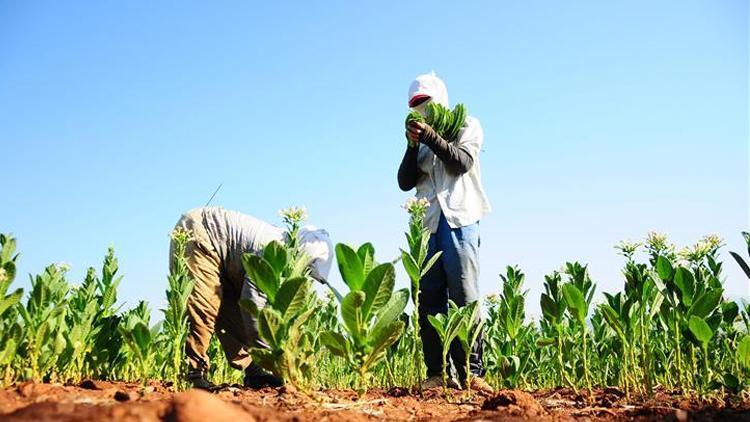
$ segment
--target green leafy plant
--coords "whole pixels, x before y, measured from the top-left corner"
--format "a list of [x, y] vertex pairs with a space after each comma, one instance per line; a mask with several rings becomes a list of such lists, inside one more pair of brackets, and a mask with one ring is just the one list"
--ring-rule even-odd
[[121, 317], [118, 313], [120, 308], [116, 305], [118, 288], [122, 280], [122, 276], [118, 275], [119, 263], [115, 255], [114, 248], [110, 247], [104, 259], [100, 278], [93, 268], [89, 268], [87, 276], [92, 276], [96, 289], [97, 312], [92, 324], [92, 345], [86, 357], [86, 375], [101, 378], [111, 378], [120, 376], [120, 369], [125, 366], [123, 346], [123, 340], [118, 331]]
[[153, 355], [158, 352], [153, 348], [153, 340], [158, 332], [159, 326], [154, 327], [154, 332], [149, 328], [150, 320], [150, 313], [146, 301], [140, 301], [137, 307], [132, 309], [125, 313], [121, 324], [117, 327], [118, 331], [122, 337], [128, 351], [128, 357], [127, 362], [133, 369], [133, 373], [144, 385], [148, 380], [152, 374], [153, 364]]
[[19, 288], [8, 294], [8, 289], [15, 279], [17, 258], [15, 239], [8, 235], [0, 234], [0, 334], [0, 371], [2, 371], [2, 384], [7, 386], [11, 381], [12, 370], [11, 364], [22, 336], [22, 329], [18, 321], [17, 305], [21, 300], [23, 293], [23, 289]]
[[194, 286], [194, 280], [190, 277], [185, 256], [187, 244], [191, 239], [192, 234], [184, 229], [175, 229], [171, 234], [172, 243], [174, 247], [168, 282], [168, 288], [166, 292], [167, 302], [167, 308], [162, 310], [164, 316], [163, 325], [164, 340], [167, 352], [165, 359], [165, 376], [172, 381], [175, 386], [179, 386], [182, 381], [182, 375], [185, 371], [186, 365], [184, 348], [188, 332], [187, 303]]
[[537, 342], [538, 345], [543, 346], [555, 345], [557, 358], [556, 365], [558, 371], [560, 383], [564, 383], [575, 388], [575, 384], [570, 379], [566, 371], [566, 366], [564, 362], [564, 345], [567, 334], [564, 316], [568, 305], [563, 293], [562, 287], [562, 279], [560, 273], [556, 271], [546, 276], [544, 286], [546, 292], [541, 295], [540, 304], [544, 320], [552, 330], [547, 332], [551, 337], [540, 338]]
[[[673, 391], [684, 395], [730, 393], [746, 399], [750, 385], [750, 307], [724, 298], [724, 274], [719, 252], [723, 242], [716, 236], [706, 236], [688, 247], [676, 249], [663, 234], [650, 233], [643, 243], [623, 242], [617, 248], [626, 259], [622, 272], [624, 283], [619, 291], [603, 294], [602, 303], [592, 306], [594, 287], [584, 265], [573, 263], [545, 277], [541, 319], [526, 319], [522, 270], [510, 266], [502, 276], [502, 294], [488, 297], [484, 335], [488, 381], [496, 385], [533, 390], [539, 388], [605, 386], [624, 388], [628, 399], [644, 400], [655, 391]], [[129, 381], [168, 379], [174, 371], [173, 330], [167, 327], [168, 319], [179, 322], [181, 305], [186, 294], [182, 283], [169, 283], [167, 313], [163, 322], [150, 327], [151, 314], [145, 303], [123, 312], [117, 304], [117, 291], [122, 279], [113, 249], [108, 249], [101, 272], [89, 269], [80, 285], [69, 283], [65, 265], [52, 265], [32, 278], [26, 296], [13, 286], [17, 256], [11, 236], [0, 236], [0, 374], [4, 385], [28, 379], [55, 382], [74, 382], [85, 377]], [[403, 312], [411, 294], [407, 289], [394, 291], [395, 270], [392, 264], [378, 264], [372, 244], [365, 244], [357, 249], [338, 246], [339, 269], [350, 290], [342, 304], [330, 294], [320, 300], [310, 288], [303, 289], [299, 316], [293, 322], [285, 321], [274, 330], [265, 330], [266, 338], [284, 339], [284, 351], [295, 354], [290, 360], [270, 356], [271, 366], [286, 361], [306, 388], [384, 388], [413, 385], [417, 369], [414, 325]], [[258, 277], [273, 299], [257, 312], [286, 318], [282, 289], [296, 277], [306, 277], [306, 261], [299, 260], [298, 237], [292, 235], [285, 244], [275, 244], [258, 256], [266, 262], [255, 266], [257, 272], [273, 273], [282, 267], [277, 261], [287, 256], [276, 289], [275, 278]], [[434, 316], [446, 339], [459, 342], [466, 351], [477, 339], [476, 327], [467, 323], [479, 306], [459, 308], [452, 304], [447, 316]], [[239, 382], [242, 373], [231, 368], [215, 339], [208, 351], [212, 359], [211, 380], [218, 384]], [[410, 226], [408, 255], [413, 258], [412, 247], [421, 245]], [[286, 215], [299, 226], [302, 209], [291, 209]], [[273, 317], [266, 316], [263, 323], [270, 328]]]
[[23, 321], [23, 326], [25, 333], [24, 340], [21, 346], [21, 353], [28, 361], [27, 376], [36, 381], [41, 381], [46, 377], [52, 378], [57, 376], [55, 364], [67, 345], [66, 338], [65, 315], [67, 308], [67, 296], [70, 287], [64, 277], [68, 267], [61, 265], [49, 265], [42, 274], [31, 277], [31, 288], [29, 297], [26, 305], [18, 308]]
[[466, 370], [465, 386], [467, 390], [467, 394], [471, 395], [471, 379], [472, 375], [470, 366], [470, 362], [473, 346], [477, 341], [482, 332], [485, 320], [480, 319], [480, 301], [475, 301], [461, 308], [462, 323], [456, 336], [460, 343], [465, 354], [465, 372]]
[[73, 288], [69, 294], [68, 307], [65, 317], [65, 326], [69, 333], [65, 337], [67, 343], [66, 348], [60, 358], [65, 363], [63, 372], [66, 379], [70, 379], [74, 381], [79, 381], [85, 372], [85, 360], [93, 346], [93, 337], [96, 333], [94, 323], [97, 313], [96, 288], [94, 270], [90, 268], [81, 286]]
[[19, 288], [8, 294], [7, 293], [11, 283], [14, 281], [16, 273], [16, 263], [18, 256], [15, 252], [16, 246], [14, 238], [0, 233], [0, 317], [2, 317], [14, 307], [20, 300], [23, 294], [23, 289]]
[[530, 332], [524, 325], [525, 315], [525, 303], [527, 291], [522, 291], [525, 275], [518, 267], [508, 266], [505, 274], [500, 274], [502, 285], [502, 292], [499, 297], [495, 296], [488, 298], [488, 315], [486, 343], [485, 351], [488, 356], [488, 369], [499, 377], [498, 383], [511, 387], [516, 387], [523, 372], [531, 357], [529, 353], [521, 347], [524, 336]]
[[435, 329], [441, 341], [442, 351], [442, 371], [443, 391], [447, 398], [448, 393], [447, 386], [448, 386], [447, 359], [450, 350], [451, 344], [457, 337], [460, 331], [465, 328], [466, 320], [465, 312], [452, 301], [449, 300], [449, 307], [446, 314], [428, 315], [428, 321]]
[[563, 285], [563, 294], [567, 303], [569, 312], [575, 321], [579, 326], [582, 336], [583, 353], [582, 356], [584, 364], [584, 373], [586, 385], [590, 391], [591, 389], [591, 385], [588, 373], [587, 352], [586, 347], [587, 343], [586, 338], [587, 333], [586, 322], [586, 318], [588, 311], [588, 306], [580, 290], [575, 285], [568, 283]]
[[373, 367], [383, 359], [387, 350], [401, 335], [404, 329], [404, 323], [400, 318], [408, 301], [409, 293], [407, 289], [393, 291], [395, 279], [395, 270], [392, 263], [378, 264], [374, 258], [374, 247], [370, 244], [364, 244], [356, 251], [346, 244], [336, 244], [336, 254], [339, 270], [344, 281], [349, 288], [349, 292], [341, 301], [341, 316], [347, 336], [335, 331], [326, 331], [321, 336], [322, 343], [335, 355], [344, 358], [358, 371], [357, 388], [360, 395], [366, 391]]
[[[671, 332], [674, 340], [675, 365], [677, 370], [678, 384], [682, 386], [686, 376], [685, 369], [682, 364], [683, 358], [683, 349], [687, 347], [682, 343], [682, 339], [688, 338], [698, 344], [702, 344], [701, 339], [709, 339], [722, 320], [721, 307], [723, 288], [715, 275], [707, 274], [699, 266], [692, 270], [679, 264], [676, 268], [667, 256], [658, 256], [656, 262], [655, 281], [668, 306], [663, 306], [660, 315]], [[697, 331], [690, 328], [691, 317], [696, 317], [702, 322], [707, 324], [709, 331], [705, 331], [706, 326], [694, 318], [692, 324]], [[709, 356], [705, 354], [704, 359], [709, 360]], [[704, 383], [711, 382], [707, 378]], [[695, 336], [696, 331], [701, 337]], [[687, 337], [688, 332], [692, 337]]]
[[421, 340], [419, 316], [420, 281], [441, 256], [443, 252], [439, 251], [428, 258], [428, 244], [430, 237], [430, 229], [424, 226], [424, 219], [430, 204], [426, 199], [409, 198], [404, 206], [410, 216], [409, 230], [406, 234], [409, 251], [401, 249], [401, 259], [405, 270], [411, 282], [411, 295], [414, 306], [411, 319], [412, 327], [411, 333], [413, 337], [412, 339], [414, 362], [414, 383], [421, 386], [421, 380], [423, 372], [422, 344]]
[[265, 246], [262, 256], [251, 254], [243, 254], [243, 265], [248, 277], [264, 295], [266, 302], [261, 310], [254, 301], [241, 300], [239, 305], [257, 319], [259, 336], [267, 347], [254, 347], [251, 351], [254, 361], [264, 368], [275, 373], [302, 391], [307, 391], [309, 387], [314, 354], [318, 350], [317, 337], [307, 327], [308, 322], [315, 309], [313, 305], [314, 295], [308, 267], [311, 260], [300, 249], [299, 232], [302, 222], [308, 217], [305, 208], [291, 207], [279, 211], [287, 227], [286, 244], [274, 241]]
[[313, 312], [307, 305], [312, 289], [312, 282], [305, 272], [306, 265], [299, 265], [298, 262], [306, 262], [307, 258], [303, 256], [293, 260], [292, 255], [286, 246], [274, 240], [264, 248], [262, 256], [247, 254], [243, 255], [243, 265], [249, 278], [266, 297], [266, 304], [262, 309], [258, 309], [257, 304], [249, 300], [240, 300], [240, 306], [257, 318], [259, 336], [267, 346], [263, 348], [256, 347], [251, 350], [252, 357], [260, 366], [277, 374], [300, 389], [305, 390], [307, 384], [298, 358], [305, 355], [303, 345], [298, 342], [303, 334], [302, 326]]

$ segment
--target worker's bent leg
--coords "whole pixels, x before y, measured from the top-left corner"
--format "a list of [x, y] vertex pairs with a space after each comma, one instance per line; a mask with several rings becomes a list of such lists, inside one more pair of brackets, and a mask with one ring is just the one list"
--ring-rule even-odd
[[[479, 266], [478, 256], [479, 242], [479, 224], [474, 224], [458, 228], [450, 228], [445, 218], [441, 216], [439, 232], [440, 247], [443, 251], [442, 257], [448, 285], [449, 298], [461, 307], [479, 300], [478, 284]], [[457, 338], [451, 345], [450, 351], [459, 379], [464, 380], [466, 375], [466, 354]], [[473, 375], [484, 376], [484, 371], [482, 360], [482, 340], [480, 335], [476, 343], [472, 345], [470, 356], [470, 369]]]
[[263, 348], [268, 347], [259, 338], [257, 330], [257, 322], [253, 316], [246, 312], [239, 305], [238, 299], [253, 301], [258, 309], [262, 309], [265, 303], [264, 298], [246, 278], [238, 298], [235, 287], [223, 284], [224, 292], [223, 300], [216, 326], [217, 332], [230, 365], [235, 368], [245, 370], [245, 375], [243, 383], [246, 387], [255, 388], [260, 388], [268, 386], [279, 387], [285, 383], [282, 379], [265, 370], [253, 362], [249, 350], [253, 347]]
[[240, 308], [238, 301], [244, 296], [239, 292], [235, 292], [233, 286], [224, 286], [224, 299], [220, 308], [216, 328], [216, 333], [222, 345], [228, 361], [232, 367], [239, 370], [243, 370], [251, 363], [252, 359], [249, 353], [249, 348], [260, 346], [257, 342], [258, 337], [256, 323], [252, 318], [249, 319], [243, 315], [246, 312]]
[[207, 352], [214, 329], [221, 301], [220, 268], [220, 261], [203, 226], [200, 213], [188, 213], [181, 218], [177, 226], [191, 231], [193, 237], [186, 246], [185, 257], [190, 277], [194, 280], [195, 284], [187, 302], [187, 314], [189, 327], [185, 348], [190, 374], [205, 374], [209, 367], [209, 360]]

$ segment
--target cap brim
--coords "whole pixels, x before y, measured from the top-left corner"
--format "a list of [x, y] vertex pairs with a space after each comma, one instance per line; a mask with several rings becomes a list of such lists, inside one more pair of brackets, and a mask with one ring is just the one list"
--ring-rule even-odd
[[430, 99], [431, 98], [429, 95], [417, 93], [416, 94], [412, 96], [408, 103], [410, 108], [418, 105]]

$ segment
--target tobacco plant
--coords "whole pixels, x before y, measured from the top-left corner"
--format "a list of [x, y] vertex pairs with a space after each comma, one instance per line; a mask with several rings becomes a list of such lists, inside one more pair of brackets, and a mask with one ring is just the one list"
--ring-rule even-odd
[[70, 288], [65, 278], [67, 267], [62, 265], [49, 265], [42, 274], [32, 277], [30, 295], [26, 304], [18, 308], [23, 321], [24, 339], [20, 345], [21, 353], [27, 359], [28, 367], [23, 375], [35, 381], [41, 381], [45, 379], [56, 379], [59, 374], [59, 369], [56, 365], [58, 359], [67, 345], [65, 337], [67, 333], [65, 325], [65, 317], [67, 302], [66, 296]]
[[117, 329], [121, 321], [121, 317], [118, 313], [120, 308], [116, 305], [117, 299], [117, 290], [123, 278], [119, 273], [119, 264], [113, 248], [109, 248], [102, 266], [101, 277], [96, 276], [93, 268], [89, 268], [88, 274], [93, 276], [96, 287], [96, 299], [97, 306], [96, 315], [93, 321], [92, 338], [93, 344], [86, 358], [86, 376], [101, 378], [118, 377], [120, 369], [124, 366], [124, 351], [122, 350], [123, 340]]
[[266, 305], [260, 310], [254, 302], [245, 299], [240, 302], [241, 306], [257, 319], [259, 337], [269, 347], [265, 348], [253, 348], [251, 352], [254, 361], [264, 368], [277, 374], [297, 387], [302, 389], [306, 385], [297, 360], [300, 351], [298, 342], [303, 333], [302, 326], [310, 316], [312, 310], [306, 306], [311, 290], [311, 280], [302, 272], [294, 269], [294, 264], [289, 261], [290, 255], [283, 244], [274, 241], [267, 245], [262, 256], [247, 254], [243, 257], [243, 264], [249, 277], [266, 297]]
[[[673, 336], [674, 342], [675, 365], [677, 370], [677, 384], [683, 388], [687, 382], [692, 386], [694, 373], [685, 371], [683, 361], [687, 352], [692, 364], [695, 364], [693, 344], [684, 344], [682, 339], [688, 339], [701, 346], [703, 340], [709, 341], [721, 321], [720, 304], [722, 300], [723, 290], [720, 286], [720, 282], [713, 275], [706, 279], [699, 267], [695, 273], [683, 266], [679, 265], [675, 268], [669, 258], [659, 255], [656, 262], [656, 274], [655, 281], [665, 299], [660, 315], [666, 326]], [[711, 358], [706, 354], [702, 357], [707, 361]], [[703, 382], [710, 381], [704, 377]], [[691, 324], [694, 329], [689, 329]]]
[[299, 226], [305, 215], [295, 208], [282, 213], [289, 228], [287, 246], [275, 240], [266, 245], [261, 256], [248, 253], [243, 256], [243, 265], [248, 277], [265, 297], [266, 303], [261, 309], [251, 300], [240, 300], [240, 306], [258, 320], [258, 334], [267, 347], [255, 347], [250, 351], [254, 361], [264, 368], [273, 372], [303, 391], [307, 390], [309, 385], [309, 371], [314, 350], [314, 339], [304, 327], [314, 310], [311, 305], [312, 281], [308, 274], [309, 258], [300, 251], [298, 237]]
[[164, 374], [166, 378], [171, 380], [176, 386], [182, 382], [182, 374], [186, 371], [186, 366], [184, 347], [188, 332], [187, 303], [194, 286], [194, 280], [190, 278], [185, 256], [187, 244], [191, 241], [192, 234], [188, 231], [183, 229], [175, 229], [171, 234], [174, 249], [168, 277], [168, 288], [166, 292], [167, 302], [167, 308], [162, 310], [164, 316], [163, 325], [163, 332], [167, 344], [165, 360], [166, 364]]
[[93, 339], [97, 328], [94, 324], [97, 310], [95, 277], [93, 269], [89, 269], [82, 285], [71, 289], [68, 304], [68, 309], [65, 316], [65, 325], [69, 331], [65, 337], [67, 344], [63, 353], [60, 357], [61, 361], [66, 362], [63, 373], [63, 378], [78, 381], [86, 371], [84, 367], [86, 358], [91, 352], [93, 345]]
[[127, 350], [126, 369], [126, 373], [145, 384], [151, 376], [154, 366], [154, 355], [158, 352], [153, 347], [153, 341], [160, 327], [156, 325], [153, 332], [149, 326], [150, 322], [150, 313], [146, 301], [140, 301], [137, 307], [130, 310], [125, 313], [121, 322], [117, 328], [124, 341]]
[[546, 346], [555, 345], [556, 354], [557, 358], [555, 362], [559, 376], [559, 385], [565, 384], [575, 388], [575, 384], [570, 379], [566, 369], [564, 355], [564, 351], [567, 334], [567, 322], [564, 318], [565, 312], [568, 306], [561, 287], [562, 281], [560, 273], [556, 271], [546, 276], [544, 286], [546, 292], [541, 295], [540, 304], [545, 324], [542, 325], [542, 330], [545, 337], [538, 340], [537, 343], [540, 346]]
[[422, 344], [421, 340], [419, 316], [420, 281], [441, 256], [442, 250], [429, 257], [428, 253], [430, 236], [430, 229], [424, 226], [424, 219], [430, 204], [426, 199], [411, 198], [405, 203], [404, 207], [410, 215], [409, 230], [406, 234], [409, 251], [401, 249], [401, 259], [405, 270], [411, 282], [411, 296], [414, 306], [411, 319], [412, 325], [412, 339], [414, 363], [414, 383], [419, 387], [423, 372]]
[[488, 370], [498, 378], [497, 382], [508, 387], [516, 387], [519, 383], [519, 379], [532, 357], [522, 346], [522, 341], [529, 336], [529, 327], [525, 326], [525, 302], [528, 291], [522, 291], [525, 276], [518, 267], [508, 266], [505, 275], [500, 274], [502, 285], [502, 292], [500, 296], [491, 296], [487, 299], [488, 315], [485, 352], [488, 358]]
[[580, 329], [581, 335], [583, 371], [583, 375], [588, 392], [592, 392], [589, 370], [587, 344], [587, 336], [588, 332], [587, 323], [587, 318], [590, 305], [594, 293], [595, 287], [588, 275], [587, 267], [575, 262], [566, 264], [565, 274], [568, 276], [570, 281], [562, 286], [562, 293], [567, 305], [567, 310], [572, 320]]
[[480, 301], [474, 301], [461, 309], [461, 313], [462, 323], [456, 336], [460, 343], [465, 355], [465, 378], [464, 382], [467, 390], [467, 394], [471, 395], [471, 380], [472, 374], [470, 366], [470, 360], [473, 346], [478, 340], [482, 332], [485, 321], [480, 318]]
[[357, 390], [361, 396], [368, 387], [371, 376], [371, 369], [384, 358], [387, 348], [397, 341], [404, 329], [404, 322], [399, 319], [408, 301], [409, 293], [406, 288], [394, 292], [395, 270], [392, 263], [378, 264], [374, 258], [375, 251], [371, 244], [364, 244], [356, 250], [345, 244], [336, 244], [336, 255], [340, 272], [343, 280], [349, 288], [349, 292], [341, 301], [341, 316], [347, 336], [333, 330], [322, 333], [321, 340], [331, 353], [344, 359], [358, 371]]
[[8, 294], [8, 289], [15, 279], [16, 271], [16, 263], [18, 256], [15, 251], [15, 239], [0, 233], [0, 369], [2, 369], [2, 386], [11, 382], [11, 362], [22, 339], [23, 331], [18, 321], [17, 306], [23, 294], [23, 289], [19, 288]]
[[428, 321], [435, 329], [441, 341], [442, 373], [443, 390], [446, 398], [448, 394], [448, 363], [447, 359], [450, 352], [451, 345], [465, 324], [465, 318], [463, 310], [457, 306], [454, 302], [449, 300], [449, 306], [446, 314], [441, 313], [434, 315], [428, 315]]
[[[724, 296], [724, 274], [719, 252], [723, 242], [715, 236], [707, 236], [687, 248], [676, 249], [663, 234], [649, 233], [644, 242], [617, 245], [625, 260], [622, 271], [623, 285], [618, 291], [604, 293], [597, 305], [592, 301], [594, 288], [584, 265], [573, 263], [545, 277], [541, 319], [526, 316], [523, 272], [510, 266], [501, 277], [502, 294], [488, 298], [485, 339], [488, 380], [498, 386], [531, 389], [567, 386], [577, 388], [615, 386], [624, 389], [629, 399], [642, 400], [659, 390], [696, 393], [746, 396], [750, 387], [750, 307], [746, 304], [739, 305]], [[80, 285], [69, 283], [65, 265], [52, 265], [32, 277], [26, 296], [13, 285], [17, 256], [13, 239], [7, 235], [0, 236], [0, 376], [4, 385], [28, 379], [55, 382], [74, 382], [86, 378], [140, 381], [171, 378], [177, 369], [174, 350], [184, 342], [168, 324], [178, 327], [188, 284], [175, 282], [176, 273], [170, 273], [164, 321], [151, 326], [151, 314], [145, 303], [125, 311], [118, 305], [117, 290], [122, 279], [113, 249], [108, 251], [101, 271], [89, 269]], [[392, 264], [377, 264], [372, 245], [366, 244], [357, 249], [338, 245], [339, 269], [350, 290], [341, 305], [332, 295], [320, 300], [311, 289], [302, 289], [301, 309], [311, 312], [297, 330], [264, 330], [265, 334], [285, 334], [284, 353], [295, 353], [289, 365], [305, 388], [334, 388], [411, 386], [422, 362], [415, 360], [417, 332], [403, 312], [410, 295], [407, 289], [394, 292], [395, 271]], [[286, 244], [275, 244], [252, 261], [266, 260], [256, 271], [277, 271], [279, 256], [288, 256], [274, 296], [258, 313], [279, 312], [282, 285], [307, 271], [291, 236]], [[468, 351], [478, 330], [460, 321], [472, 312], [452, 306], [446, 316], [434, 316], [447, 339], [457, 339]], [[238, 382], [242, 373], [230, 368], [215, 339], [209, 351], [212, 357], [211, 380], [217, 383]], [[276, 284], [263, 277], [257, 277], [265, 287]], [[411, 247], [422, 243], [409, 241], [408, 256], [414, 258]]]

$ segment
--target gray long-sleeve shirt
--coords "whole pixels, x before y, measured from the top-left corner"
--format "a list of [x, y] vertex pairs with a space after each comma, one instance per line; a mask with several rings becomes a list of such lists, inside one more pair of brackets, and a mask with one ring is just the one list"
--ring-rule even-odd
[[248, 215], [218, 207], [206, 207], [201, 210], [204, 225], [213, 247], [217, 252], [222, 264], [222, 277], [232, 285], [240, 290], [245, 279], [245, 273], [242, 263], [242, 254], [247, 253], [260, 254], [265, 246], [272, 241], [284, 241], [285, 230]]

